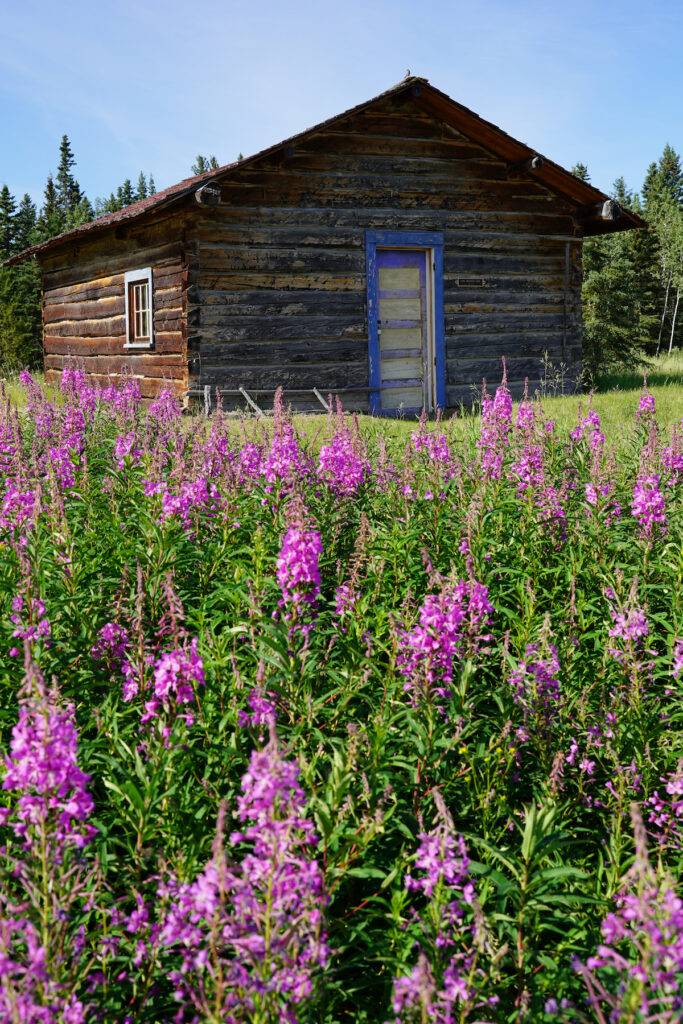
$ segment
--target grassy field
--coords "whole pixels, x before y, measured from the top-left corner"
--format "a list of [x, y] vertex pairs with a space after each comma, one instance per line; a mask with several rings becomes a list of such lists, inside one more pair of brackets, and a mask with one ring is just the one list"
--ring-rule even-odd
[[[624, 434], [623, 426], [633, 420], [645, 378], [649, 390], [656, 398], [659, 423], [668, 428], [683, 417], [683, 352], [678, 351], [669, 356], [664, 356], [630, 372], [606, 375], [598, 381], [591, 400], [593, 408], [599, 413], [607, 437], [617, 444]], [[580, 409], [586, 407], [589, 399], [587, 394], [555, 397], [549, 394], [541, 397], [544, 413], [562, 429], [570, 429], [575, 425]], [[372, 440], [382, 436], [389, 441], [398, 442], [408, 438], [415, 426], [415, 419], [386, 419], [361, 415], [359, 421], [363, 435]], [[480, 429], [479, 413], [462, 410], [448, 419], [447, 430], [449, 436], [455, 443], [473, 438]], [[298, 431], [311, 440], [314, 446], [329, 434], [329, 417], [322, 413], [295, 416], [294, 421]], [[12, 404], [23, 408], [26, 394], [16, 378], [10, 378], [5, 383]], [[263, 431], [256, 418], [246, 415], [243, 421], [246, 432], [251, 436], [257, 436]], [[235, 426], [236, 434], [244, 428]], [[490, 382], [490, 387], [495, 388], [497, 382]], [[42, 384], [41, 375], [35, 377]]]

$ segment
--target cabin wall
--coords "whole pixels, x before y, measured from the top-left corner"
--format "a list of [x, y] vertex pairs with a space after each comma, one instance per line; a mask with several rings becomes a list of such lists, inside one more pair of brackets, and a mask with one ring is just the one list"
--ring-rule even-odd
[[567, 387], [578, 372], [581, 344], [580, 279], [580, 239], [570, 206], [533, 179], [510, 175], [505, 163], [422, 111], [414, 100], [391, 100], [324, 130], [290, 150], [244, 168], [223, 186], [220, 206], [199, 211], [192, 238], [189, 346], [191, 387], [317, 389], [339, 392], [348, 406], [367, 408], [368, 356], [364, 229], [440, 231], [444, 234], [444, 298], [448, 406], [470, 400], [484, 377], [495, 384], [505, 356], [512, 389], [519, 393], [527, 376], [533, 388], [544, 374], [544, 352], [552, 365], [548, 375], [564, 374]]
[[[184, 218], [177, 214], [134, 229], [113, 228], [97, 239], [64, 250], [43, 259], [43, 325], [45, 364], [48, 379], [56, 379], [65, 366], [81, 366], [98, 384], [105, 385], [120, 378], [122, 374], [133, 374], [139, 381], [143, 396], [150, 399], [166, 387], [179, 396], [184, 394], [188, 387], [186, 311], [188, 279]], [[126, 337], [124, 272], [150, 266], [153, 273], [153, 310], [154, 338], [152, 348], [135, 350], [125, 348]]]

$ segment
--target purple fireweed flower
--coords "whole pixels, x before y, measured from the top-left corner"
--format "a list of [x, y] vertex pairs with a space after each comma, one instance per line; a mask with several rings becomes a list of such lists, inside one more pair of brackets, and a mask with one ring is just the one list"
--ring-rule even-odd
[[[158, 717], [162, 711], [175, 711], [181, 706], [193, 704], [196, 698], [196, 688], [205, 684], [203, 661], [198, 652], [197, 638], [193, 638], [188, 647], [162, 653], [153, 666], [152, 696], [145, 703], [145, 710], [141, 718], [142, 725]], [[187, 711], [182, 716], [189, 726], [195, 721], [192, 713]]]
[[481, 582], [464, 580], [445, 587], [441, 593], [426, 596], [420, 609], [418, 624], [410, 630], [399, 632], [399, 648], [397, 662], [400, 672], [407, 678], [403, 688], [411, 694], [415, 703], [420, 696], [429, 699], [437, 698], [437, 707], [443, 710], [439, 701], [449, 698], [455, 663], [465, 657], [476, 654], [483, 642], [489, 639], [489, 634], [484, 632], [490, 624], [493, 608], [488, 598], [488, 589]]
[[356, 494], [368, 475], [369, 467], [357, 452], [353, 437], [348, 429], [337, 430], [330, 444], [321, 445], [317, 474], [335, 495], [348, 497]]
[[175, 494], [169, 492], [163, 483], [161, 491], [162, 506], [159, 521], [162, 523], [174, 517], [178, 517], [187, 533], [192, 533], [195, 525], [192, 517], [201, 512], [214, 516], [221, 506], [221, 500], [219, 492], [215, 484], [202, 477], [192, 481], [185, 481], [180, 485], [179, 493]]
[[14, 534], [24, 534], [31, 526], [37, 501], [37, 494], [35, 490], [25, 486], [8, 477], [5, 484], [5, 491], [0, 504], [0, 530], [7, 530]]
[[179, 401], [169, 389], [163, 389], [155, 399], [150, 404], [148, 408], [148, 414], [161, 425], [170, 425], [175, 424], [182, 414], [182, 408]]
[[645, 803], [648, 832], [660, 846], [679, 851], [683, 849], [683, 760], [681, 760], [673, 773], [661, 779], [664, 791], [655, 790]]
[[319, 558], [323, 551], [320, 532], [297, 525], [292, 525], [285, 533], [277, 561], [277, 579], [282, 595], [280, 606], [299, 614], [307, 607], [312, 608], [315, 604], [320, 591], [321, 582], [319, 564]]
[[671, 444], [661, 448], [660, 458], [661, 466], [665, 474], [667, 486], [675, 488], [683, 479], [683, 419], [680, 424], [673, 425]]
[[70, 449], [65, 445], [48, 448], [47, 462], [48, 472], [53, 473], [60, 489], [64, 491], [70, 490], [75, 486], [76, 474], [76, 468], [73, 461]]
[[92, 657], [98, 661], [104, 661], [109, 667], [120, 666], [126, 656], [130, 646], [129, 636], [126, 628], [116, 622], [108, 622], [98, 631], [96, 643], [91, 648]]
[[33, 642], [41, 639], [49, 640], [51, 633], [51, 625], [46, 613], [45, 605], [40, 598], [26, 598], [19, 593], [13, 598], [10, 620], [16, 627], [12, 634], [13, 638]]
[[[392, 1006], [395, 1015], [394, 1024], [422, 1024], [425, 1020], [448, 1024], [467, 1019], [469, 1010], [497, 1003], [496, 996], [487, 998], [485, 993], [490, 981], [489, 974], [477, 966], [478, 953], [472, 940], [480, 933], [481, 914], [476, 909], [476, 893], [470, 874], [468, 854], [463, 837], [457, 834], [452, 818], [439, 792], [433, 790], [438, 819], [433, 829], [420, 834], [415, 860], [416, 874], [406, 876], [406, 889], [428, 901], [429, 911], [418, 918], [422, 935], [418, 943], [420, 951], [416, 965], [408, 974], [394, 979]], [[434, 950], [434, 958], [431, 964], [422, 950], [427, 945]]]
[[644, 393], [640, 396], [638, 408], [636, 412], [636, 417], [639, 419], [648, 419], [654, 416], [655, 412], [655, 397], [648, 393]]
[[673, 652], [672, 674], [675, 679], [678, 679], [683, 673], [683, 638], [679, 638], [674, 641]]
[[260, 728], [265, 726], [269, 727], [275, 724], [277, 716], [275, 703], [272, 694], [265, 692], [260, 688], [254, 688], [249, 692], [248, 702], [251, 712], [240, 710], [238, 714], [238, 724], [242, 727]]
[[589, 409], [588, 413], [584, 416], [580, 418], [577, 427], [571, 432], [570, 437], [577, 442], [583, 439], [587, 439], [589, 447], [592, 452], [600, 451], [604, 447], [605, 441], [605, 437], [601, 429], [601, 420], [599, 415], [595, 410]]
[[131, 464], [139, 464], [142, 454], [142, 450], [140, 446], [137, 442], [137, 435], [135, 431], [130, 431], [116, 437], [114, 449], [114, 458], [119, 469], [124, 469], [127, 461]]
[[299, 767], [281, 756], [273, 733], [269, 745], [253, 752], [236, 809], [242, 828], [229, 836], [232, 848], [247, 847], [240, 863], [226, 862], [221, 811], [212, 859], [194, 882], [179, 884], [172, 882], [161, 891], [170, 898], [161, 933], [161, 944], [180, 956], [180, 969], [171, 973], [182, 1008], [178, 1019], [196, 1019], [195, 1014], [216, 1013], [224, 1020], [269, 1019], [295, 1023], [297, 1007], [312, 995], [316, 972], [326, 965], [329, 956], [323, 929], [322, 911], [325, 904], [322, 870], [312, 853], [317, 843], [312, 824], [304, 815], [305, 797], [299, 782]]
[[50, 977], [46, 965], [48, 955], [45, 946], [41, 942], [40, 931], [25, 913], [27, 907], [11, 905], [5, 901], [0, 918], [0, 1019], [8, 1024], [84, 1024], [87, 1018], [86, 1007], [76, 996]]
[[290, 484], [308, 476], [310, 472], [310, 463], [300, 447], [293, 427], [289, 422], [283, 421], [274, 435], [272, 441], [270, 450], [263, 463], [263, 473], [268, 484], [279, 482]]
[[335, 593], [335, 612], [337, 616], [342, 617], [353, 609], [358, 599], [358, 594], [353, 585], [348, 583], [343, 583], [336, 588]]
[[509, 443], [509, 436], [512, 424], [512, 399], [507, 386], [506, 375], [492, 398], [485, 391], [482, 397], [481, 430], [477, 445], [480, 451], [481, 472], [484, 478], [497, 480], [501, 477], [505, 450]]
[[584, 964], [577, 960], [575, 967], [586, 986], [588, 1003], [600, 1021], [649, 1020], [669, 1024], [679, 1021], [683, 1002], [683, 901], [677, 896], [672, 882], [657, 877], [649, 863], [644, 830], [638, 809], [634, 805], [632, 812], [636, 842], [636, 861], [616, 899], [616, 909], [607, 915], [602, 924], [602, 942], [593, 956]]
[[544, 644], [544, 649], [538, 644], [527, 644], [524, 658], [510, 676], [510, 684], [513, 690], [513, 700], [523, 708], [527, 727], [533, 724], [547, 728], [556, 716], [560, 697], [560, 686], [558, 678], [560, 667], [557, 649], [554, 644]]
[[263, 472], [263, 458], [261, 450], [255, 443], [249, 442], [242, 447], [237, 456], [236, 463], [236, 474], [238, 483], [242, 485], [258, 479]]
[[667, 533], [667, 525], [666, 506], [664, 496], [660, 488], [660, 478], [659, 474], [641, 475], [637, 478], [633, 493], [631, 510], [633, 516], [639, 523], [643, 536], [648, 539], [653, 539], [655, 535]]
[[86, 823], [93, 809], [93, 801], [87, 787], [90, 777], [79, 768], [77, 757], [78, 740], [73, 705], [62, 706], [56, 688], [48, 690], [38, 670], [32, 667], [28, 672], [20, 694], [19, 718], [12, 731], [9, 754], [5, 761], [6, 771], [2, 789], [16, 794], [13, 803], [0, 809], [1, 818], [23, 842], [29, 852], [37, 852], [46, 841], [50, 843], [52, 860], [60, 863], [68, 846], [80, 848], [88, 843], [96, 830]]

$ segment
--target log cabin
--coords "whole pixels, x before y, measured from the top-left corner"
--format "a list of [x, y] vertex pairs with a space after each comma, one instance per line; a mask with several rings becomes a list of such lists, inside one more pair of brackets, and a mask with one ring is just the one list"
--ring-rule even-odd
[[518, 394], [527, 379], [532, 391], [550, 364], [571, 390], [579, 379], [581, 363], [581, 250], [584, 237], [644, 226], [634, 213], [441, 92], [425, 79], [411, 76], [378, 96], [255, 155], [183, 181], [148, 198], [33, 247], [14, 259], [36, 256], [42, 270], [44, 359], [47, 377], [55, 380], [66, 365], [81, 365], [96, 382], [107, 383], [123, 374], [136, 375], [146, 398], [167, 387], [182, 397], [223, 395], [224, 407], [266, 404], [279, 384], [295, 408], [318, 408], [318, 396], [338, 393], [347, 408], [392, 415], [447, 409], [469, 402], [482, 379], [498, 380], [504, 357], [511, 389]]

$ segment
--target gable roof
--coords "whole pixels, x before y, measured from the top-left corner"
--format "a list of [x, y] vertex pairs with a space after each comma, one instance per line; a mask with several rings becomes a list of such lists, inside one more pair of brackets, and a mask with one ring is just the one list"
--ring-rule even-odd
[[[398, 84], [370, 99], [252, 155], [200, 175], [193, 176], [113, 213], [109, 213], [29, 248], [7, 260], [7, 264], [12, 264], [34, 255], [40, 255], [87, 236], [102, 232], [113, 225], [135, 221], [188, 197], [203, 185], [228, 177], [237, 170], [294, 145], [323, 130], [388, 98], [407, 93], [423, 108], [493, 154], [508, 162], [521, 165], [534, 157], [541, 157], [541, 167], [525, 171], [552, 191], [578, 206], [587, 208], [584, 234], [588, 235], [647, 226], [641, 217], [631, 211], [621, 209], [619, 214], [612, 222], [597, 219], [597, 208], [609, 199], [607, 195], [547, 158], [431, 85], [425, 77], [408, 76]], [[592, 223], [589, 212], [594, 206], [596, 213]]]

